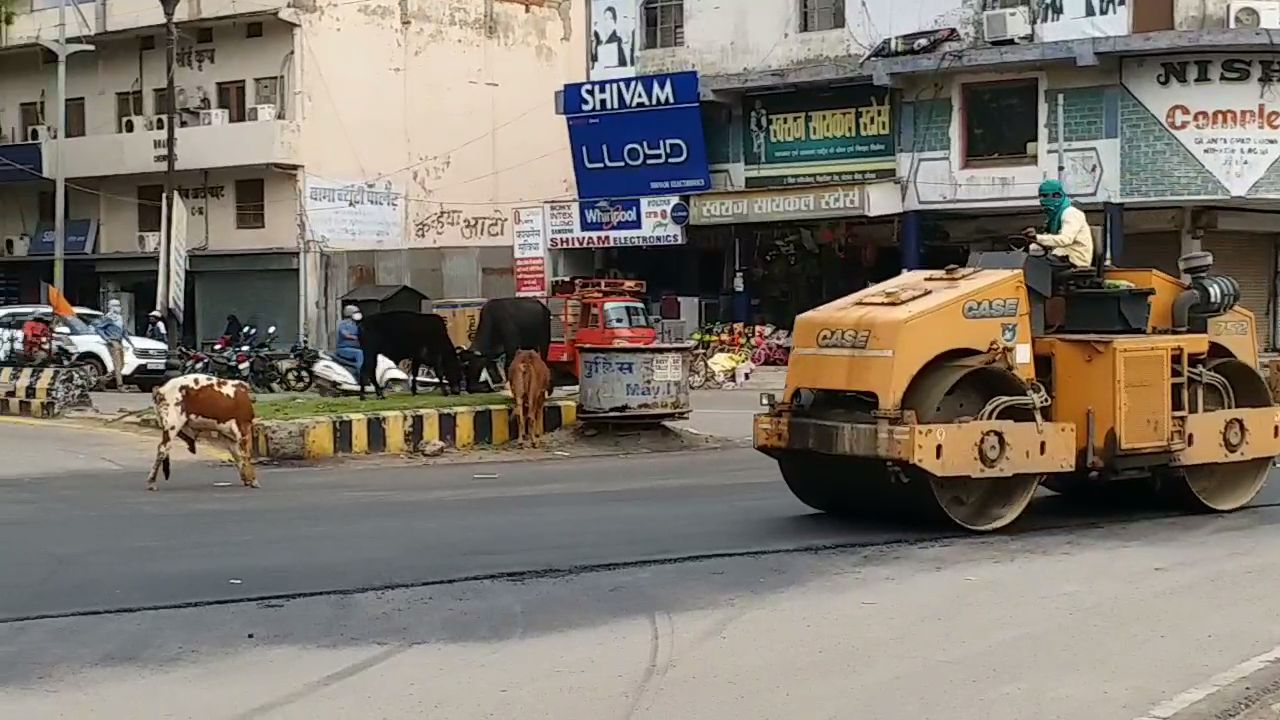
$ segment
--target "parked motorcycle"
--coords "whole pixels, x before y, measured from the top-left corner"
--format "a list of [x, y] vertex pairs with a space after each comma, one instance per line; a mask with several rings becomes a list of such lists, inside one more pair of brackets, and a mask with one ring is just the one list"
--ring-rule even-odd
[[248, 349], [247, 353], [249, 364], [247, 372], [247, 380], [252, 388], [260, 392], [274, 392], [282, 386], [282, 376], [277, 362], [270, 356], [271, 346], [275, 339], [277, 328], [271, 325], [267, 330], [267, 335], [261, 340], [251, 345], [241, 346]]
[[290, 352], [292, 364], [282, 372], [281, 383], [285, 390], [293, 392], [304, 392], [310, 389], [315, 381], [315, 377], [312, 368], [315, 363], [320, 357], [320, 351], [310, 347], [305, 337], [291, 347]]

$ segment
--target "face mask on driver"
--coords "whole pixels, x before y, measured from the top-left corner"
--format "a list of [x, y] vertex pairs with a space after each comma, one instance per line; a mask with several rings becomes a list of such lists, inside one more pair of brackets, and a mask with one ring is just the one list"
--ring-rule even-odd
[[361, 321], [363, 317], [362, 313], [357, 312], [351, 316], [352, 320], [357, 322]]

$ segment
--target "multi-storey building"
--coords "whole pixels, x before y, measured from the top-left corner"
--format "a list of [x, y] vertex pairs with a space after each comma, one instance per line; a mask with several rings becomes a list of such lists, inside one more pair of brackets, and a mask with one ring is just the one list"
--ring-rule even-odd
[[1037, 186], [1057, 176], [1097, 225], [1105, 226], [1115, 262], [1176, 271], [1177, 256], [1200, 247], [1215, 252], [1220, 270], [1241, 280], [1245, 304], [1259, 315], [1261, 344], [1275, 345], [1276, 227], [1273, 220], [1280, 188], [1280, 108], [1274, 107], [1280, 60], [1272, 53], [1272, 33], [1280, 27], [1280, 4], [1272, 0], [1153, 0], [1139, 4], [1113, 0], [926, 0], [908, 6], [888, 0], [759, 0], [746, 4], [701, 0], [591, 0], [591, 79], [697, 70], [701, 81], [703, 121], [712, 188], [691, 196], [687, 245], [660, 249], [563, 250], [550, 257], [556, 275], [608, 267], [647, 277], [667, 289], [719, 300], [713, 312], [722, 319], [787, 321], [794, 312], [902, 269], [962, 261], [970, 248], [990, 245], [1039, 222]]
[[[582, 75], [585, 48], [582, 13], [560, 0], [183, 0], [178, 7], [176, 183], [188, 215], [187, 338], [205, 340], [219, 335], [226, 315], [277, 326], [286, 338], [305, 326], [323, 343], [344, 294], [358, 285], [412, 285], [434, 299], [510, 294], [512, 279], [510, 207], [565, 196], [573, 183], [567, 148], [551, 99], [553, 89]], [[67, 64], [66, 137], [52, 137], [57, 90], [54, 58], [38, 42], [57, 38], [59, 9], [54, 0], [0, 0], [0, 231], [8, 250], [0, 261], [0, 302], [34, 301], [52, 274], [53, 182], [59, 152], [68, 186], [66, 286], [72, 300], [96, 306], [106, 293], [133, 299], [135, 319], [154, 306], [166, 158], [165, 28], [161, 4], [147, 0], [90, 0], [68, 4], [67, 37], [95, 48], [72, 55]]]

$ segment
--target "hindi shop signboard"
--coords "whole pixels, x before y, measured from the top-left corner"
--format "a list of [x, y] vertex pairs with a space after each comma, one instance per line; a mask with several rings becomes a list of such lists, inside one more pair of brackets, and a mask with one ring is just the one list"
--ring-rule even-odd
[[1128, 4], [1123, 0], [1044, 0], [1039, 5], [1039, 12], [1035, 22], [1035, 39], [1039, 42], [1051, 42], [1126, 35], [1130, 33], [1129, 11]]
[[863, 185], [845, 186], [704, 194], [691, 198], [692, 225], [738, 224], [851, 217], [864, 214]]
[[573, 203], [552, 203], [546, 205], [547, 246], [552, 250], [622, 247], [651, 247], [685, 244], [684, 226], [689, 221], [690, 213], [688, 206], [677, 197], [665, 197]]
[[893, 177], [897, 172], [889, 89], [867, 86], [839, 88], [828, 93], [786, 93], [746, 96], [743, 112], [748, 131], [743, 134], [746, 186], [751, 188], [859, 182]]
[[1280, 60], [1269, 54], [1203, 54], [1172, 57], [1141, 57], [1123, 60], [1123, 85], [1234, 197], [1244, 197], [1280, 156], [1280, 104], [1269, 99], [1268, 88], [1280, 80]]
[[513, 210], [513, 246], [515, 291], [517, 296], [543, 297], [547, 295], [545, 207], [526, 207]]
[[339, 250], [375, 250], [403, 247], [404, 207], [404, 195], [394, 190], [391, 181], [383, 181], [378, 188], [375, 183], [333, 181], [307, 174], [305, 204], [306, 221], [311, 235], [324, 249]]
[[563, 96], [578, 195], [582, 199], [632, 198], [702, 192], [711, 187], [702, 122], [697, 72], [675, 73], [565, 85]]

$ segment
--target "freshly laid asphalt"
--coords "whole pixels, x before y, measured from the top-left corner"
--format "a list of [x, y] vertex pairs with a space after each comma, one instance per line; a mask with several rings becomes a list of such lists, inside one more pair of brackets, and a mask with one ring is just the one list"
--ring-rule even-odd
[[[810, 512], [790, 496], [771, 461], [749, 449], [541, 462], [261, 469], [262, 490], [243, 489], [231, 468], [195, 463], [175, 465], [174, 477], [155, 493], [144, 492], [144, 464], [118, 463], [41, 475], [36, 469], [0, 468], [0, 622], [64, 615], [425, 584], [492, 575], [578, 569], [671, 559], [781, 551], [824, 546], [869, 546], [953, 535], [947, 528], [883, 526], [844, 522]], [[1021, 531], [1053, 526], [1137, 520], [1069, 506], [1048, 496], [1034, 503]], [[1280, 486], [1272, 484], [1257, 501], [1263, 506], [1280, 500]], [[1269, 506], [1246, 513], [1278, 513]]]

